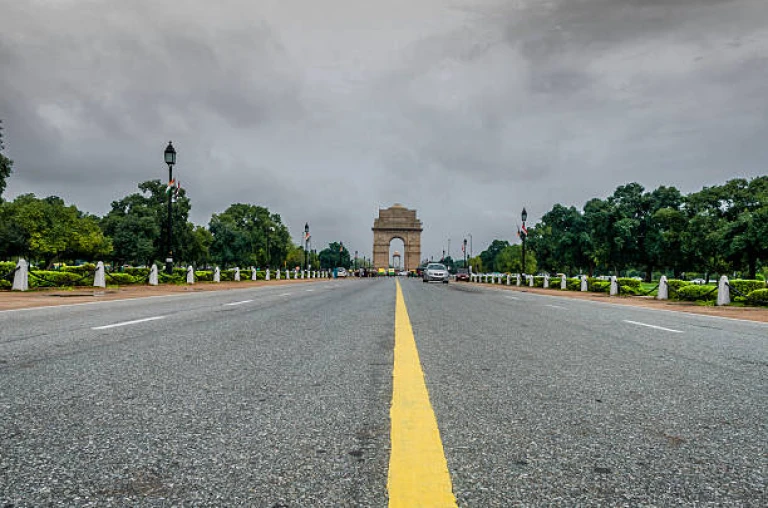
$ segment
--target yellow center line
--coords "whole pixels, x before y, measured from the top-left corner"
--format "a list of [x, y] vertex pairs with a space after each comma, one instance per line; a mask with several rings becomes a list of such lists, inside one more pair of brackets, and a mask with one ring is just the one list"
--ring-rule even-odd
[[390, 413], [391, 421], [391, 453], [389, 467], [388, 487], [390, 508], [408, 507], [453, 507], [457, 506], [435, 415], [430, 402], [410, 320], [400, 284], [396, 281], [395, 339], [392, 404]]

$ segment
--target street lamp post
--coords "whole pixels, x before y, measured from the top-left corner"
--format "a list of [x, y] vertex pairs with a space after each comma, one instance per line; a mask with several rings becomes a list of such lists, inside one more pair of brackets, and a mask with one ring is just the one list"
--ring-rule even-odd
[[275, 228], [273, 226], [269, 226], [266, 232], [267, 256], [267, 268], [271, 268], [271, 261], [270, 240], [270, 232], [275, 232]]
[[308, 263], [308, 256], [309, 234], [309, 227], [308, 223], [305, 223], [305, 227], [304, 229], [305, 233], [304, 242], [305, 243], [304, 248], [304, 267], [306, 270]]
[[355, 253], [354, 264], [354, 270], [357, 270], [358, 260], [358, 252], [356, 249]]
[[[172, 275], [173, 271], [172, 234], [172, 202], [173, 192], [171, 188], [168, 192], [168, 220], [167, 243], [166, 274]], [[168, 165], [169, 173], [169, 188], [173, 183], [172, 169], [176, 162], [176, 152], [170, 141], [164, 152], [165, 163]]]
[[466, 269], [468, 268], [467, 263], [467, 240], [466, 237], [463, 241], [463, 245], [464, 263], [464, 268]]
[[527, 212], [524, 206], [521, 214], [522, 224], [521, 238], [522, 240], [522, 267], [521, 271], [524, 275], [526, 268], [525, 258], [526, 256], [526, 244], [527, 230], [525, 224], [527, 217]]

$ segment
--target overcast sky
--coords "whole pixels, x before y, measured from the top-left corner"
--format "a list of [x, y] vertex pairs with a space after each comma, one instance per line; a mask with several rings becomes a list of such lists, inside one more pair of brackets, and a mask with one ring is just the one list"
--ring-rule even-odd
[[758, 0], [333, 0], [166, 1], [162, 0], [0, 0], [0, 116], [4, 121], [7, 154], [16, 161], [5, 197], [31, 192], [41, 196], [55, 194], [89, 212], [104, 215], [113, 201], [135, 191], [138, 181], [168, 178], [162, 152], [170, 139], [179, 150], [175, 172], [193, 202], [192, 220], [200, 225], [235, 201], [261, 204], [282, 215], [297, 242], [306, 221], [310, 223], [316, 248], [338, 239], [361, 254], [371, 255], [372, 225], [378, 209], [398, 202], [417, 210], [424, 224], [423, 257], [440, 255], [450, 237], [453, 256], [460, 256], [460, 241], [471, 232], [476, 254], [494, 238], [514, 239], [520, 211], [526, 205], [530, 224], [558, 202], [581, 207], [589, 198], [609, 196], [617, 185], [637, 180], [647, 188], [674, 184], [686, 193], [733, 178], [763, 175], [768, 157], [768, 1]]

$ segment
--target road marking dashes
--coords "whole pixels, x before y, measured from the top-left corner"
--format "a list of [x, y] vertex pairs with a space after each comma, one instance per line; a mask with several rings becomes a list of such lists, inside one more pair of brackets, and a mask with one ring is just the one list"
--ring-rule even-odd
[[283, 297], [285, 296], [289, 296], [293, 293], [285, 293], [280, 295], [278, 295]]
[[566, 309], [566, 307], [550, 304], [546, 304], [545, 306], [553, 308], [562, 309], [562, 310]]
[[245, 301], [241, 301], [229, 303], [225, 304], [225, 306], [236, 306], [248, 303], [253, 302], [253, 300], [243, 300]]
[[106, 325], [96, 327], [92, 327], [92, 330], [101, 330], [124, 326], [146, 322], [151, 321], [164, 319], [167, 316], [157, 316], [141, 319], [129, 321]]
[[669, 332], [676, 333], [685, 333], [682, 331], [658, 326], [645, 323], [628, 320], [623, 320], [623, 322], [636, 325]]

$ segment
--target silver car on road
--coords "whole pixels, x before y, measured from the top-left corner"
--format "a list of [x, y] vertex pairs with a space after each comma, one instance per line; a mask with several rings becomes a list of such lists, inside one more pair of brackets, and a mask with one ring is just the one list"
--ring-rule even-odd
[[446, 284], [449, 282], [450, 273], [445, 265], [438, 263], [429, 263], [423, 272], [423, 282], [438, 281], [442, 282]]

